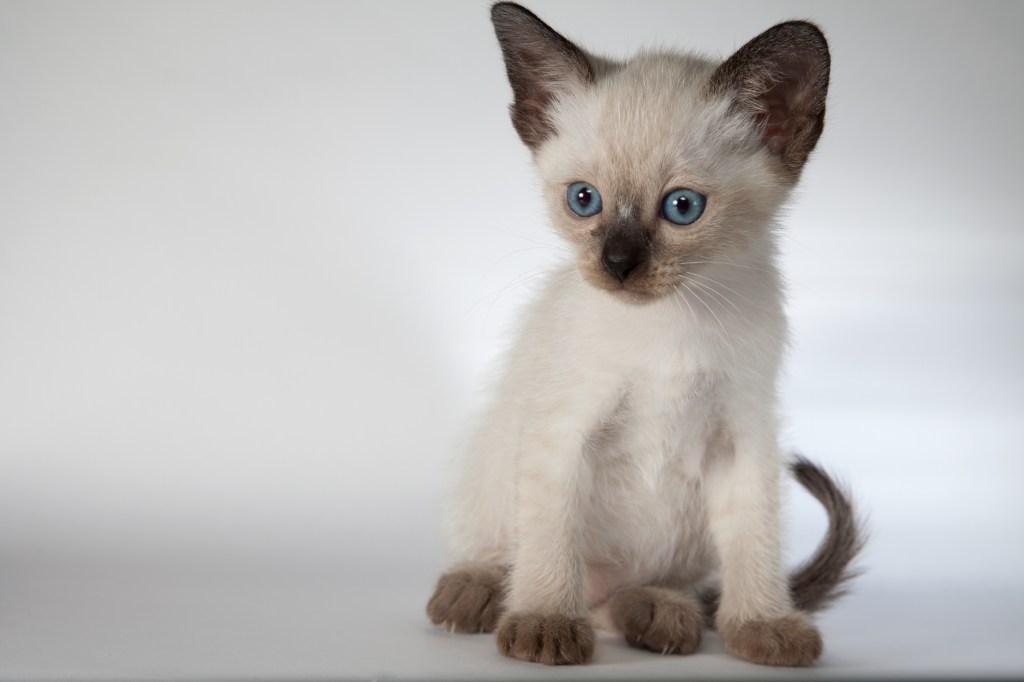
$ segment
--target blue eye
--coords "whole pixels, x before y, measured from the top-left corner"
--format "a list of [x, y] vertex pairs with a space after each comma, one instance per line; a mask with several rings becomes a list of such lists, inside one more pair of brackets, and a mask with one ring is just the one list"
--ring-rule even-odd
[[567, 191], [567, 202], [570, 209], [576, 214], [582, 217], [591, 217], [601, 212], [602, 208], [602, 202], [600, 194], [594, 186], [585, 182], [577, 182], [570, 185]]
[[706, 197], [693, 189], [684, 188], [671, 191], [664, 197], [661, 210], [663, 217], [674, 224], [681, 225], [689, 225], [695, 222], [703, 213], [706, 203]]

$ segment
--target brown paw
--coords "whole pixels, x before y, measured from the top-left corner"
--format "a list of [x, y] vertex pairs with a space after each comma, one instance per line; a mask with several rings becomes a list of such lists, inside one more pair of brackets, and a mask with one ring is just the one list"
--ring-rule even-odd
[[798, 612], [777, 619], [748, 621], [735, 626], [725, 626], [719, 628], [728, 650], [743, 659], [763, 665], [784, 666], [810, 666], [820, 658], [823, 648], [821, 635], [805, 614]]
[[577, 664], [585, 663], [592, 657], [594, 648], [594, 630], [586, 618], [575, 618], [553, 614], [527, 613], [510, 613], [503, 617], [499, 625], [497, 635], [497, 648], [505, 656], [531, 662], [538, 662], [550, 665]]
[[490, 632], [494, 630], [501, 614], [506, 570], [499, 565], [480, 563], [467, 563], [455, 567], [440, 577], [433, 595], [427, 604], [427, 613], [431, 621], [455, 632], [467, 633]]
[[699, 607], [695, 601], [676, 591], [652, 587], [638, 587], [623, 590], [615, 594], [609, 603], [612, 622], [621, 632], [630, 645], [663, 654], [691, 654], [698, 648], [702, 638], [703, 618]]

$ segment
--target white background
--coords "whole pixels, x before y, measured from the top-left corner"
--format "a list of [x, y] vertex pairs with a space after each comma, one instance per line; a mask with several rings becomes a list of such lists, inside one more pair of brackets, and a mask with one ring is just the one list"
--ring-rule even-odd
[[[510, 94], [484, 3], [100, 3], [0, 2], [0, 678], [279, 677], [518, 677], [565, 673], [500, 659], [487, 636], [456, 638], [429, 628], [422, 610], [443, 560], [437, 522], [446, 469], [516, 314], [542, 272], [563, 255], [545, 224], [528, 158], [505, 113]], [[795, 341], [784, 388], [786, 442], [845, 477], [869, 519], [872, 537], [857, 592], [823, 620], [829, 649], [817, 675], [1024, 672], [1024, 582], [1024, 361], [1024, 226], [1021, 215], [1024, 5], [1008, 3], [537, 2], [529, 6], [550, 23], [595, 52], [621, 58], [642, 45], [698, 49], [722, 57], [773, 23], [797, 16], [817, 20], [830, 38], [834, 64], [826, 130], [788, 215], [784, 249]], [[603, 639], [595, 664], [571, 673], [596, 677], [772, 674], [729, 658], [711, 636], [703, 653], [688, 659], [652, 657]], [[794, 493], [789, 505], [793, 562], [813, 547], [824, 525], [814, 504]]]

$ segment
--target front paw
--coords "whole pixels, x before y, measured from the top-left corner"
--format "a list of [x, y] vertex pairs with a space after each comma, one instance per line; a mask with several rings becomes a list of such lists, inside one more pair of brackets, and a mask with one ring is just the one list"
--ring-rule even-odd
[[470, 633], [494, 631], [502, 608], [506, 570], [499, 565], [482, 563], [467, 563], [456, 567], [441, 576], [427, 607], [427, 612], [431, 621], [455, 632]]
[[818, 630], [804, 613], [796, 612], [783, 617], [767, 620], [752, 620], [733, 625], [720, 625], [719, 630], [724, 639], [727, 650], [744, 659], [757, 664], [777, 666], [810, 666], [820, 658], [823, 648], [822, 639]]
[[622, 590], [614, 595], [609, 601], [610, 612], [613, 623], [620, 631], [630, 645], [663, 654], [691, 654], [698, 648], [702, 639], [703, 616], [696, 602], [682, 594], [669, 589], [653, 587], [636, 587]]
[[505, 656], [531, 662], [539, 662], [549, 665], [580, 664], [589, 661], [593, 654], [595, 637], [593, 628], [586, 617], [575, 618], [556, 614], [528, 613], [509, 613], [502, 618], [498, 626], [497, 637], [497, 647]]

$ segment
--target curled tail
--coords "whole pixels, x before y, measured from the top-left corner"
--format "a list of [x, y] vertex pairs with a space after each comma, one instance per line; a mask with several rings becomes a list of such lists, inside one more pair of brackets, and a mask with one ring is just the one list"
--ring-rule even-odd
[[813, 555], [796, 569], [791, 575], [789, 581], [794, 606], [800, 610], [817, 611], [826, 608], [847, 592], [849, 582], [860, 573], [850, 565], [862, 549], [865, 541], [864, 536], [847, 495], [824, 471], [802, 457], [797, 457], [791, 465], [791, 470], [798, 482], [825, 507], [828, 517], [828, 530], [824, 539]]
[[[789, 583], [793, 604], [797, 609], [812, 612], [826, 608], [847, 592], [849, 582], [860, 573], [851, 565], [863, 547], [865, 538], [848, 496], [832, 478], [814, 464], [799, 455], [790, 466], [795, 479], [822, 504], [828, 514], [828, 529], [825, 537], [812, 556], [791, 573]], [[701, 594], [705, 613], [710, 621], [717, 610], [720, 594], [718, 587]]]

